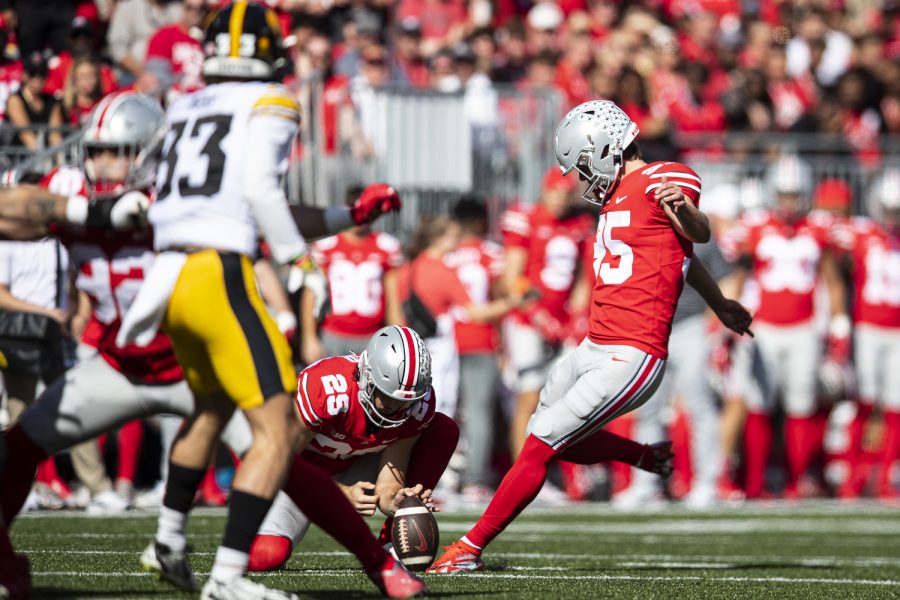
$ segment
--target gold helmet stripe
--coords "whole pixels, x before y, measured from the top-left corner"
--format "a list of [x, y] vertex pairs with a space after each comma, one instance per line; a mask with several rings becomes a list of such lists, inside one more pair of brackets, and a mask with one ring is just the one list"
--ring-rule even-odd
[[232, 6], [229, 22], [230, 48], [229, 57], [240, 57], [240, 40], [243, 30], [244, 20], [247, 8], [247, 1], [243, 0], [235, 2]]

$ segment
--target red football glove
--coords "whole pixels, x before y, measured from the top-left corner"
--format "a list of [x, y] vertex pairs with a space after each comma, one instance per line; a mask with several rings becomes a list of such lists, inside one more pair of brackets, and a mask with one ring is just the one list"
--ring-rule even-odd
[[402, 203], [397, 191], [387, 183], [375, 183], [366, 187], [356, 202], [351, 208], [351, 217], [355, 224], [360, 225], [371, 223], [384, 213], [400, 210]]

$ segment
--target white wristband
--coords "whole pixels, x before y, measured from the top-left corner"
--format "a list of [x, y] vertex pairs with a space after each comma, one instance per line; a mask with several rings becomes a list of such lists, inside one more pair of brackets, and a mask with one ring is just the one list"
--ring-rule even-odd
[[80, 195], [73, 195], [68, 198], [66, 205], [66, 212], [65, 216], [67, 222], [78, 225], [84, 225], [87, 219], [88, 215], [89, 200], [85, 197]]

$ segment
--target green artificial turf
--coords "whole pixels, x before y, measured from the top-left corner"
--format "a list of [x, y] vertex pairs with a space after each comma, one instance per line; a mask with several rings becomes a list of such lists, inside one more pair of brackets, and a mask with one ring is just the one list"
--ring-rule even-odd
[[[846, 505], [830, 502], [795, 504], [756, 504], [697, 513], [675, 508], [653, 513], [622, 513], [600, 504], [583, 508], [529, 509], [485, 553], [486, 571], [480, 573], [425, 576], [433, 597], [502, 599], [507, 598], [773, 598], [900, 598], [900, 510], [875, 504]], [[155, 528], [155, 515], [135, 513], [121, 518], [93, 518], [63, 513], [20, 517], [13, 529], [14, 543], [32, 559], [36, 598], [191, 598], [139, 571], [138, 557]], [[322, 532], [313, 528], [283, 572], [259, 577], [268, 585], [293, 591], [307, 598], [375, 598], [378, 594], [359, 569], [354, 559]], [[201, 578], [208, 572], [224, 525], [223, 511], [206, 509], [193, 515], [189, 528], [193, 567]], [[438, 514], [443, 544], [449, 543], [464, 533], [478, 516], [471, 511]], [[381, 523], [372, 519], [373, 530]]]

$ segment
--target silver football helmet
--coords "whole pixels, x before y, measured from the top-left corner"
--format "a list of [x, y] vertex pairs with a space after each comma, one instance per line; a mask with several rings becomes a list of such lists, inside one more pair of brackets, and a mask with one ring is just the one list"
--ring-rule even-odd
[[[360, 388], [359, 399], [370, 421], [377, 426], [384, 428], [399, 427], [409, 418], [417, 404], [431, 394], [431, 357], [423, 341], [417, 333], [408, 327], [388, 326], [379, 330], [372, 336], [360, 357], [359, 366]], [[375, 405], [374, 396], [375, 390], [394, 400], [409, 404], [405, 409], [390, 415], [383, 414]]]
[[777, 194], [797, 194], [803, 200], [803, 204], [806, 209], [810, 208], [813, 185], [813, 174], [811, 166], [804, 160], [795, 154], [784, 154], [768, 167], [765, 176], [766, 184], [773, 197]]
[[558, 126], [555, 138], [556, 158], [565, 175], [576, 169], [589, 184], [582, 197], [589, 202], [601, 205], [605, 203], [612, 188], [619, 176], [624, 163], [623, 152], [634, 140], [639, 132], [638, 126], [612, 101], [598, 100], [583, 103], [574, 108], [566, 115]]
[[[89, 189], [93, 196], [108, 193], [119, 193], [123, 190], [149, 188], [153, 183], [162, 143], [166, 133], [166, 115], [157, 101], [149, 96], [133, 92], [122, 92], [106, 96], [92, 111], [84, 128], [80, 139], [82, 162]], [[105, 149], [115, 150], [119, 156], [127, 158], [127, 173], [122, 181], [104, 181], [102, 176], [97, 170], [92, 159], [93, 153]]]
[[872, 182], [869, 187], [867, 197], [867, 208], [869, 216], [875, 220], [882, 220], [885, 210], [900, 211], [900, 167], [888, 167], [879, 174]]

